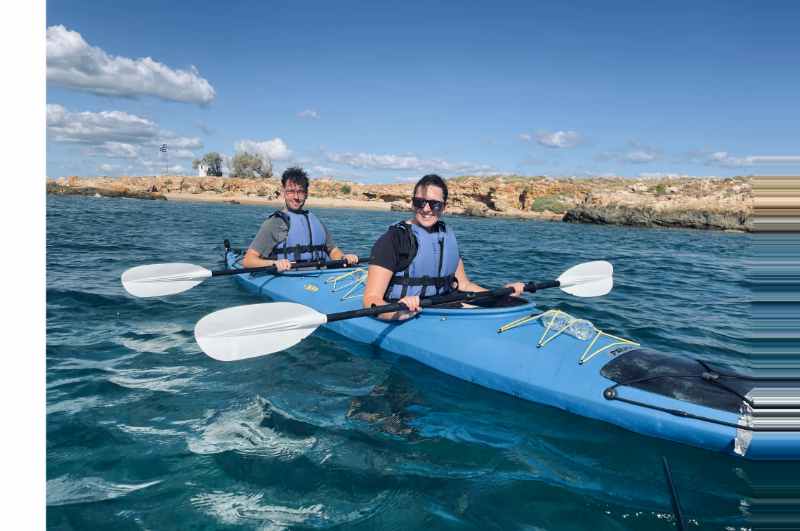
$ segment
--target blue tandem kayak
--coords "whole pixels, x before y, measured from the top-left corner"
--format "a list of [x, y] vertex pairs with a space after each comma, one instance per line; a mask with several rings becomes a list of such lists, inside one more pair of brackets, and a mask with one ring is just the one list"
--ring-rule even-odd
[[[800, 459], [800, 433], [797, 422], [800, 400], [796, 382], [755, 379], [724, 365], [712, 364], [683, 355], [668, 354], [644, 348], [630, 340], [604, 333], [586, 321], [556, 310], [542, 311], [533, 303], [504, 307], [467, 309], [455, 308], [427, 308], [413, 319], [401, 322], [386, 322], [368, 316], [324, 324], [326, 328], [346, 338], [410, 358], [449, 375], [517, 397], [609, 423], [645, 435], [757, 460]], [[239, 274], [235, 280], [250, 293], [272, 300], [300, 303], [324, 314], [360, 309], [366, 271], [362, 268], [324, 270], [293, 270], [279, 275]], [[225, 249], [225, 263], [231, 269], [241, 268], [241, 252]]]

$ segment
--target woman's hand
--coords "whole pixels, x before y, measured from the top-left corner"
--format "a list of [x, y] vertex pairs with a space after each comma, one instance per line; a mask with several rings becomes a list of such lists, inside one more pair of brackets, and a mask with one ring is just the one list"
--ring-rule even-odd
[[514, 292], [510, 295], [518, 297], [524, 293], [525, 283], [521, 282], [517, 282], [515, 283], [508, 283], [503, 287], [510, 288], [514, 288]]
[[346, 254], [341, 257], [345, 260], [348, 265], [354, 265], [358, 263], [359, 259], [357, 255], [353, 254]]
[[407, 307], [407, 311], [401, 311], [397, 312], [397, 319], [404, 320], [412, 317], [422, 310], [420, 303], [420, 297], [413, 295], [404, 297], [397, 301], [397, 302]]

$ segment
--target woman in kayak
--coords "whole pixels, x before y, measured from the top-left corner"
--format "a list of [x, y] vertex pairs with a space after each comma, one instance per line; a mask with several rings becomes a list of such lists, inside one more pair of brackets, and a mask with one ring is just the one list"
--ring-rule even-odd
[[[392, 225], [374, 244], [363, 299], [364, 307], [380, 306], [392, 302], [401, 302], [409, 311], [392, 312], [381, 314], [380, 319], [406, 319], [421, 311], [420, 298], [442, 295], [455, 291], [487, 291], [483, 287], [471, 281], [464, 271], [464, 266], [459, 254], [457, 241], [453, 230], [446, 227], [441, 218], [446, 206], [448, 191], [446, 183], [439, 175], [429, 174], [421, 178], [414, 187], [412, 201], [414, 215], [412, 219]], [[514, 288], [514, 296], [522, 295], [525, 283], [519, 282], [505, 285]]]

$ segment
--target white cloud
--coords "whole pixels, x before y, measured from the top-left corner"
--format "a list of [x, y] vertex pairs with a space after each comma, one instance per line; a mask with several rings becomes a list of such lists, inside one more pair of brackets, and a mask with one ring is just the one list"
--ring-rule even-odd
[[310, 172], [316, 175], [321, 176], [336, 176], [339, 172], [335, 169], [327, 166], [319, 165], [314, 165], [310, 167]]
[[723, 151], [711, 153], [708, 157], [708, 163], [726, 167], [734, 167], [750, 165], [750, 162], [745, 158], [735, 157]]
[[468, 163], [455, 163], [439, 159], [421, 159], [414, 155], [373, 154], [365, 153], [327, 153], [326, 156], [329, 161], [361, 169], [386, 170], [417, 171], [464, 172], [485, 172], [492, 171], [491, 166]]
[[114, 166], [110, 164], [104, 163], [105, 164], [101, 164], [96, 168], [100, 171], [106, 172], [110, 172], [114, 170]]
[[214, 133], [214, 130], [205, 123], [200, 121], [196, 122], [195, 121], [195, 126], [199, 129], [206, 135], [210, 135]]
[[92, 154], [97, 154], [113, 158], [138, 158], [140, 155], [140, 147], [132, 144], [121, 142], [109, 141], [111, 142], [105, 142], [95, 149]]
[[66, 110], [63, 106], [55, 104], [47, 104], [47, 133], [54, 141], [63, 142], [94, 143], [108, 141], [140, 141], [157, 136], [159, 131], [157, 124], [147, 119], [119, 111], [85, 112], [72, 113]]
[[[182, 175], [188, 170], [183, 165], [176, 164], [166, 167], [163, 161], [156, 159], [149, 159], [145, 160], [139, 161], [139, 165], [147, 170], [150, 174], [162, 175], [167, 174]], [[128, 169], [135, 169], [135, 166], [128, 166]], [[192, 169], [192, 174], [195, 172]]]
[[47, 27], [46, 36], [47, 62], [47, 81], [69, 88], [88, 91], [96, 94], [127, 97], [152, 96], [167, 100], [200, 104], [208, 104], [215, 98], [215, 91], [208, 81], [200, 76], [198, 70], [193, 66], [188, 70], [173, 69], [148, 57], [136, 59], [110, 55], [100, 48], [89, 45], [78, 32], [72, 31], [61, 25]]
[[754, 164], [800, 164], [800, 156], [751, 156], [746, 158]]
[[170, 151], [176, 148], [181, 149], [194, 149], [201, 148], [203, 145], [202, 141], [198, 138], [194, 137], [183, 137], [175, 136], [171, 133], [162, 131], [162, 136]]
[[622, 159], [627, 162], [638, 163], [646, 163], [651, 162], [657, 159], [658, 155], [655, 150], [645, 149], [637, 149], [628, 152], [623, 155]]
[[725, 151], [719, 151], [708, 154], [707, 163], [727, 167], [742, 167], [762, 164], [791, 165], [791, 166], [800, 165], [800, 156], [787, 155], [785, 156], [764, 156], [754, 155], [742, 157], [737, 157]]
[[176, 158], [183, 159], [192, 159], [196, 157], [195, 153], [193, 151], [186, 149], [179, 149], [175, 151], [170, 153], [169, 152], [169, 156]]
[[91, 146], [95, 152], [117, 157], [133, 157], [138, 156], [137, 150], [157, 149], [162, 143], [167, 143], [171, 155], [173, 149], [177, 148], [175, 155], [180, 158], [192, 156], [189, 150], [202, 148], [202, 141], [195, 137], [183, 137], [162, 129], [153, 121], [121, 111], [81, 112], [72, 112], [57, 104], [47, 104], [47, 132], [48, 140], [58, 142], [83, 144]]
[[524, 141], [528, 142], [533, 140], [533, 138], [530, 134], [524, 133], [523, 133], [519, 135], [519, 138]]
[[687, 174], [683, 174], [664, 172], [642, 172], [638, 174], [638, 178], [645, 179], [660, 179], [669, 178], [673, 179], [680, 178], [686, 178], [693, 177]]
[[[139, 164], [144, 164], [141, 159], [153, 158], [152, 164], [163, 169], [164, 162], [179, 159], [192, 159], [196, 156], [192, 149], [202, 149], [203, 145], [199, 138], [179, 136], [172, 132], [161, 129], [154, 121], [120, 111], [84, 112], [72, 112], [57, 104], [47, 104], [47, 135], [48, 141], [85, 146], [81, 154], [87, 156], [134, 160]], [[162, 155], [158, 148], [165, 142], [168, 146], [168, 155]]]
[[318, 111], [311, 109], [305, 109], [296, 115], [300, 118], [319, 119], [320, 116]]
[[263, 141], [247, 140], [242, 140], [235, 144], [235, 148], [237, 152], [247, 152], [267, 157], [273, 161], [287, 160], [291, 156], [291, 152], [285, 142], [280, 138], [273, 138], [275, 139]]
[[652, 162], [661, 158], [662, 154], [661, 150], [657, 148], [643, 145], [635, 141], [630, 141], [628, 147], [624, 149], [603, 152], [595, 154], [594, 159], [601, 162], [616, 161], [624, 163], [644, 164]]
[[580, 134], [574, 131], [557, 131], [553, 132], [540, 132], [536, 134], [536, 141], [541, 145], [552, 148], [570, 148], [574, 147], [580, 143], [582, 139]]

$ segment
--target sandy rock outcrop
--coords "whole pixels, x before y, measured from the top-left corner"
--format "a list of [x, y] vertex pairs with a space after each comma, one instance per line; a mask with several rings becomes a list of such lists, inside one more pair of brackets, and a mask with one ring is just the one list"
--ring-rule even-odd
[[[689, 178], [652, 180], [612, 178], [596, 179], [559, 179], [515, 176], [485, 177], [466, 176], [448, 180], [448, 213], [484, 217], [501, 216], [611, 224], [745, 230], [750, 230], [753, 205], [751, 183], [746, 178], [712, 179]], [[279, 179], [246, 179], [219, 177], [164, 176], [158, 177], [137, 176], [89, 178], [71, 177], [48, 181], [48, 193], [123, 196], [129, 197], [214, 200], [231, 202], [280, 201], [282, 192]], [[310, 198], [340, 206], [379, 204], [396, 211], [410, 211], [413, 183], [367, 184], [329, 179], [313, 179], [310, 185]]]

